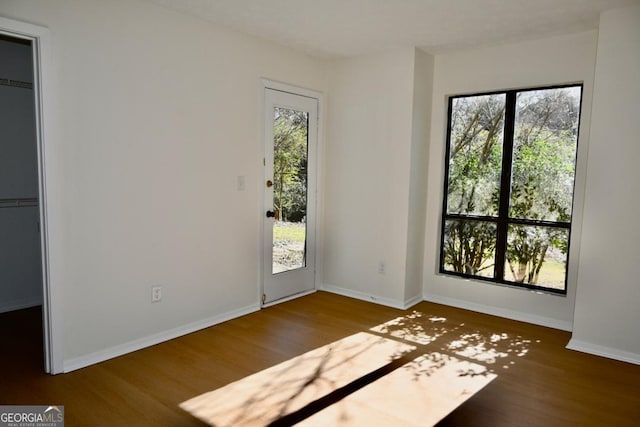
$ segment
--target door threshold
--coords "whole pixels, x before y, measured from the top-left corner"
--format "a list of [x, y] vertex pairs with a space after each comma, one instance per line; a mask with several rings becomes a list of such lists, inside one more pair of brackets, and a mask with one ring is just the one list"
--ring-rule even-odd
[[313, 289], [305, 291], [296, 294], [278, 299], [270, 302], [264, 303], [261, 306], [261, 308], [265, 308], [281, 303], [285, 302], [305, 296], [312, 294], [318, 291], [316, 290], [318, 289]]

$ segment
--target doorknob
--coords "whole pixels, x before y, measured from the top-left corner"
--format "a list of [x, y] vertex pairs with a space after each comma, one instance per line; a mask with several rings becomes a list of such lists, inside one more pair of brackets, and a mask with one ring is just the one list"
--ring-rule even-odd
[[266, 182], [266, 186], [269, 188], [273, 186], [273, 182], [271, 180], [267, 180]]
[[266, 217], [269, 218], [275, 217], [275, 212], [273, 211], [268, 210], [266, 213]]

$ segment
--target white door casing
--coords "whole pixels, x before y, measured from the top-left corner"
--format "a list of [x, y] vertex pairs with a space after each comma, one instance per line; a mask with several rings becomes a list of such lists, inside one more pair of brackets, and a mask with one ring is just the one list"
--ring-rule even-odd
[[55, 119], [55, 110], [51, 101], [55, 97], [52, 95], [53, 89], [51, 57], [51, 39], [50, 32], [47, 28], [6, 18], [0, 16], [0, 34], [32, 41], [33, 52], [34, 82], [33, 86], [35, 97], [36, 130], [38, 165], [38, 176], [41, 241], [42, 273], [43, 291], [43, 308], [44, 369], [48, 373], [55, 374], [64, 372], [62, 341], [62, 314], [61, 303], [55, 281], [51, 279], [51, 271], [49, 246], [51, 246], [49, 213], [47, 209], [48, 196], [52, 197], [47, 190], [47, 180], [52, 173], [46, 169], [46, 161], [52, 149]]

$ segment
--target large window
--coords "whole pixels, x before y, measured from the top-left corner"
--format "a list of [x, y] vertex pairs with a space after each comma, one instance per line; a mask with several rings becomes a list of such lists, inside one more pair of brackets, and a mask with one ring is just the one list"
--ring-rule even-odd
[[444, 273], [565, 294], [573, 198], [575, 169], [582, 85], [516, 90], [449, 98], [445, 186], [442, 225], [440, 272]]

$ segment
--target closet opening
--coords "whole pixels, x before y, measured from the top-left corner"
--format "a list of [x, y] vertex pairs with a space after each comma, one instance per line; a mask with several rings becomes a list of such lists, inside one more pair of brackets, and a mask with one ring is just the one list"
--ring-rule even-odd
[[11, 343], [11, 351], [2, 351], [3, 366], [12, 366], [4, 375], [22, 375], [26, 372], [41, 372], [45, 360], [43, 317], [43, 275], [38, 150], [36, 98], [36, 80], [34, 76], [34, 41], [0, 33], [0, 334], [6, 343]]

